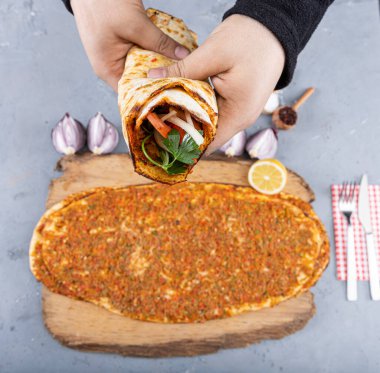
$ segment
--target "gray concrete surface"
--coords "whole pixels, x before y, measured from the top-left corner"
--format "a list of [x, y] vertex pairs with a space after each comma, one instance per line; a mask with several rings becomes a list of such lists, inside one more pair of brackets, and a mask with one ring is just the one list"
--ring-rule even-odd
[[[0, 0], [0, 7], [0, 246], [0, 372], [213, 372], [380, 372], [380, 303], [370, 302], [367, 282], [359, 285], [360, 300], [355, 303], [345, 302], [345, 285], [336, 280], [334, 255], [326, 273], [313, 291], [316, 299], [317, 314], [303, 331], [278, 341], [269, 341], [243, 349], [225, 350], [212, 355], [191, 358], [157, 359], [128, 358], [112, 355], [79, 352], [63, 347], [50, 336], [43, 326], [41, 315], [40, 287], [28, 270], [28, 243], [34, 226], [43, 211], [49, 180], [59, 175], [52, 170], [58, 158], [50, 143], [50, 129], [66, 110], [84, 122], [99, 109], [116, 123], [120, 124], [115, 95], [93, 75], [81, 46], [72, 17], [67, 13], [58, 0]], [[378, 5], [375, 0], [349, 1], [340, 0], [333, 5], [300, 58], [294, 81], [284, 94], [289, 101], [295, 99], [306, 86], [315, 85], [318, 92], [301, 111], [299, 126], [295, 131], [281, 134], [279, 159], [306, 178], [316, 192], [317, 200], [314, 205], [332, 237], [332, 226], [329, 187], [331, 183], [359, 177], [362, 172], [368, 172], [372, 183], [380, 183], [379, 121], [380, 37]], [[220, 0], [158, 0], [146, 2], [185, 19], [203, 40], [219, 21], [223, 12], [234, 1]], [[266, 125], [269, 118], [260, 118], [259, 125]], [[121, 142], [117, 151], [125, 151], [125, 145]]]

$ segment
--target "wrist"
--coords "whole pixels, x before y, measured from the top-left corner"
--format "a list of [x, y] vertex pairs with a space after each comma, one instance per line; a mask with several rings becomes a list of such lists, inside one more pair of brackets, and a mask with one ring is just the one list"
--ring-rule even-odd
[[246, 15], [234, 14], [223, 21], [223, 23], [231, 23], [230, 27], [234, 29], [242, 35], [247, 42], [252, 44], [253, 49], [257, 50], [260, 49], [260, 51], [271, 56], [275, 62], [283, 67], [285, 63], [285, 52], [282, 45], [274, 33], [262, 23]]
[[238, 14], [234, 14], [224, 20], [221, 26], [225, 28], [224, 33], [229, 40], [228, 43], [229, 49], [235, 53], [230, 53], [230, 57], [233, 65], [249, 65], [252, 72], [255, 70], [257, 74], [261, 74], [272, 77], [277, 79], [275, 84], [280, 77], [285, 65], [285, 51], [277, 37], [264, 25], [258, 21], [247, 16]]
[[278, 7], [279, 9], [259, 0], [250, 0], [251, 6], [247, 7], [243, 5], [244, 2], [238, 3], [223, 15], [225, 20], [236, 15], [244, 15], [260, 23], [268, 29], [278, 40], [284, 50], [285, 57], [284, 61], [285, 61], [281, 76], [277, 85], [278, 89], [286, 86], [291, 81], [294, 71], [299, 51], [299, 42], [297, 34], [293, 24], [289, 20], [286, 14]]
[[[70, 4], [74, 14], [75, 14], [76, 11], [78, 11], [83, 8], [86, 8], [87, 2], [86, 0], [65, 0], [71, 3]], [[95, 6], [95, 0], [92, 5]]]
[[[74, 15], [75, 15], [79, 12], [89, 12], [94, 9], [98, 9], [100, 4], [101, 5], [103, 4], [102, 3], [96, 0], [65, 0], [70, 2]], [[105, 0], [101, 0], [105, 2], [107, 1]]]

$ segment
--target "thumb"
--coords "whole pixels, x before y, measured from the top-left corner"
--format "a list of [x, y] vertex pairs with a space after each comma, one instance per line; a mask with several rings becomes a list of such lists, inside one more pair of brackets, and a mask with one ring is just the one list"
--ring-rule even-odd
[[180, 77], [197, 80], [204, 80], [212, 76], [214, 76], [226, 70], [222, 63], [223, 59], [218, 58], [218, 53], [206, 43], [194, 51], [185, 58], [169, 66], [152, 69], [148, 72], [148, 78]]
[[167, 35], [158, 28], [148, 19], [144, 26], [143, 32], [139, 32], [134, 38], [134, 42], [146, 50], [150, 50], [161, 54], [173, 59], [182, 59], [186, 57], [190, 53], [187, 49]]

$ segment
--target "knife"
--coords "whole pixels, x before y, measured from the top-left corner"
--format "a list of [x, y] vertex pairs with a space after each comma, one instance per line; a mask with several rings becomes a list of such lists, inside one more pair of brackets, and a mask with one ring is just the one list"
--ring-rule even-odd
[[368, 262], [370, 281], [370, 289], [371, 295], [373, 300], [380, 300], [380, 286], [378, 269], [376, 249], [375, 248], [372, 227], [370, 216], [370, 209], [368, 191], [368, 179], [366, 174], [364, 174], [361, 179], [359, 195], [358, 212], [359, 219], [363, 227], [366, 239]]

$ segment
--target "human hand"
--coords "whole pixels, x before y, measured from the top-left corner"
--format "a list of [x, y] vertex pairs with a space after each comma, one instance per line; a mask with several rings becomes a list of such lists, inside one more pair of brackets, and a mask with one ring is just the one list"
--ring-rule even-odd
[[218, 129], [215, 139], [207, 149], [206, 155], [211, 154], [238, 132], [248, 127], [256, 120], [270, 95], [273, 91], [279, 79], [283, 69], [285, 60], [285, 53], [279, 41], [267, 28], [258, 22], [246, 16], [240, 15], [232, 15], [217, 27], [208, 38], [206, 42], [184, 59], [166, 68], [151, 69], [148, 76], [154, 78], [177, 76], [193, 79], [204, 80], [210, 76], [216, 91], [219, 111]]
[[131, 47], [135, 44], [145, 49], [157, 52], [173, 59], [180, 59], [185, 57], [189, 54], [188, 50], [165, 34], [154, 25], [146, 14], [141, 0], [71, 0], [71, 4], [81, 39], [93, 69], [96, 74], [116, 91], [118, 82], [123, 72], [127, 53]]

